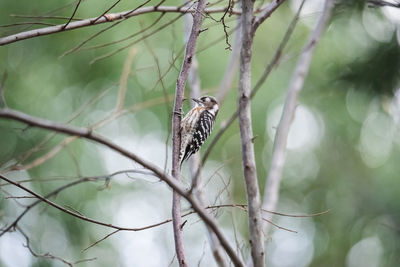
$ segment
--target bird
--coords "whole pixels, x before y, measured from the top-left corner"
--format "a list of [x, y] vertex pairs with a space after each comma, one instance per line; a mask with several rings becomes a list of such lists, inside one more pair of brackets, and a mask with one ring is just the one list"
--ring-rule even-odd
[[181, 167], [183, 162], [198, 151], [210, 135], [215, 123], [215, 120], [219, 110], [218, 102], [215, 97], [206, 95], [199, 98], [192, 98], [193, 101], [196, 102], [196, 106], [191, 109], [182, 120], [180, 130], [181, 138], [181, 142], [179, 160]]

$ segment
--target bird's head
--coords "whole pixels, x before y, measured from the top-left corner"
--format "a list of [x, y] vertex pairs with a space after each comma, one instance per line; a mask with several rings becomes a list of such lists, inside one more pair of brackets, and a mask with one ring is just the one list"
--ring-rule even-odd
[[192, 98], [192, 100], [196, 102], [199, 106], [203, 106], [210, 112], [215, 116], [217, 115], [219, 109], [218, 102], [215, 97], [211, 96], [203, 96], [198, 99]]

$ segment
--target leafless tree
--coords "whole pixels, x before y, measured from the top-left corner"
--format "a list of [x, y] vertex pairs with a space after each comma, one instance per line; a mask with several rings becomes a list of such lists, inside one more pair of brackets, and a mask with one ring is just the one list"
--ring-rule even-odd
[[[159, 13], [160, 17], [151, 25], [123, 40], [142, 35], [139, 39], [119, 49], [94, 59], [93, 62], [113, 55], [130, 47], [130, 52], [126, 59], [121, 77], [116, 105], [109, 115], [87, 127], [77, 127], [69, 124], [91, 105], [103, 97], [107, 92], [101, 93], [83, 106], [65, 122], [56, 122], [33, 116], [7, 107], [3, 94], [4, 82], [0, 83], [0, 118], [17, 121], [29, 126], [48, 130], [51, 134], [20, 157], [20, 161], [2, 164], [0, 171], [0, 179], [8, 185], [13, 185], [36, 199], [24, 208], [23, 212], [1, 230], [0, 237], [6, 233], [16, 229], [26, 238], [26, 245], [33, 256], [58, 260], [70, 266], [76, 264], [59, 257], [35, 252], [30, 246], [29, 234], [19, 228], [18, 224], [22, 217], [35, 206], [42, 202], [76, 218], [83, 221], [109, 228], [112, 232], [88, 246], [85, 251], [120, 231], [142, 231], [172, 222], [176, 256], [179, 266], [190, 266], [194, 264], [188, 261], [183, 238], [185, 223], [182, 218], [196, 213], [205, 225], [214, 259], [219, 266], [245, 266], [246, 257], [241, 254], [237, 243], [235, 247], [221, 228], [213, 211], [226, 207], [239, 208], [247, 212], [249, 234], [248, 245], [250, 249], [249, 265], [257, 266], [265, 266], [265, 234], [268, 230], [269, 222], [283, 230], [271, 221], [278, 200], [281, 175], [285, 159], [286, 140], [295, 111], [298, 95], [304, 83], [314, 49], [328, 21], [334, 4], [334, 0], [325, 0], [325, 6], [320, 18], [299, 57], [297, 66], [292, 76], [280, 122], [276, 133], [270, 169], [262, 203], [254, 151], [254, 135], [252, 127], [251, 98], [255, 95], [274, 67], [277, 67], [284, 48], [293, 31], [299, 16], [299, 11], [295, 16], [273, 58], [257, 84], [252, 88], [251, 82], [252, 72], [251, 68], [253, 44], [256, 31], [285, 1], [275, 0], [255, 8], [253, 0], [233, 1], [217, 1], [214, 7], [203, 0], [186, 2], [179, 6], [166, 6], [163, 0], [154, 5], [147, 5], [150, 1], [146, 1], [132, 10], [114, 13], [109, 13], [121, 0], [116, 1], [96, 17], [81, 19], [76, 17], [76, 12], [81, 8], [80, 1], [74, 2], [72, 16], [63, 18], [63, 23], [11, 34], [0, 38], [0, 45], [8, 45], [25, 40], [107, 23], [110, 26], [94, 34], [63, 55], [77, 52], [93, 39], [126, 20], [149, 13]], [[186, 82], [189, 82], [191, 96], [198, 97], [201, 91], [200, 84], [201, 78], [198, 71], [201, 66], [196, 58], [198, 38], [208, 28], [203, 28], [203, 21], [211, 20], [223, 28], [222, 40], [226, 42], [227, 48], [233, 50], [224, 76], [216, 93], [221, 102], [231, 89], [236, 76], [238, 77], [238, 102], [236, 111], [232, 111], [232, 116], [221, 128], [212, 141], [202, 160], [198, 157], [194, 157], [191, 162], [192, 188], [187, 188], [181, 180], [181, 173], [179, 161], [180, 131]], [[90, 218], [71, 208], [64, 207], [49, 199], [60, 192], [84, 183], [102, 181], [108, 184], [116, 175], [138, 173], [160, 179], [172, 189], [172, 218], [151, 225], [136, 227], [124, 227], [112, 224], [99, 219]], [[127, 81], [137, 50], [134, 45], [164, 29], [174, 22], [185, 18], [187, 38], [182, 49], [183, 57], [176, 84], [174, 95], [165, 94], [163, 98], [151, 100], [126, 108]], [[15, 181], [8, 177], [9, 173], [33, 168], [45, 163], [76, 139], [86, 140], [105, 147], [137, 163], [143, 169], [123, 170], [111, 174], [100, 176], [81, 177], [73, 182], [68, 183], [43, 196], [24, 185], [22, 181]], [[174, 107], [171, 115], [172, 133], [172, 173], [145, 159], [140, 155], [117, 144], [96, 132], [98, 128], [131, 111], [143, 109], [163, 103], [169, 105], [174, 98]], [[243, 177], [246, 188], [247, 203], [239, 205], [230, 203], [223, 205], [211, 205], [204, 192], [201, 170], [209, 154], [221, 135], [238, 117], [241, 140]], [[63, 141], [53, 146], [51, 150], [32, 161], [25, 163], [35, 152], [41, 150], [57, 133], [66, 135]], [[231, 34], [226, 24], [227, 17], [232, 15], [237, 23], [233, 48], [230, 44]], [[177, 17], [154, 30], [151, 30], [166, 13], [176, 13]], [[190, 212], [182, 213], [181, 202], [182, 197], [191, 207]], [[174, 68], [179, 58], [179, 54], [172, 61], [169, 69]], [[162, 82], [165, 74], [159, 72], [157, 84]], [[221, 15], [219, 20], [212, 18], [213, 13]], [[39, 21], [46, 18], [45, 16], [33, 17]], [[119, 41], [113, 41], [100, 46], [111, 45]], [[38, 21], [29, 25], [38, 25]], [[15, 200], [17, 196], [9, 196]]]

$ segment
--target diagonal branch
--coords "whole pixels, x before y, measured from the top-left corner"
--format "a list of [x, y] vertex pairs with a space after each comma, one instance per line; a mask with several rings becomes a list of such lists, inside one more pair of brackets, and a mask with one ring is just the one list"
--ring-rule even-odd
[[274, 0], [269, 4], [264, 7], [261, 12], [258, 16], [254, 18], [253, 25], [253, 30], [252, 28], [253, 33], [256, 32], [257, 28], [276, 10], [285, 0]]
[[[264, 197], [263, 208], [269, 210], [275, 210], [279, 196], [279, 192], [280, 182], [282, 178], [282, 172], [285, 160], [285, 155], [287, 140], [290, 128], [296, 108], [298, 96], [302, 88], [308, 72], [314, 49], [330, 16], [335, 0], [326, 0], [324, 6], [323, 12], [318, 21], [305, 46], [304, 47], [292, 76], [281, 117], [275, 137], [270, 167], [264, 191]], [[264, 232], [268, 232], [269, 228], [269, 224], [264, 224]], [[266, 219], [271, 219], [273, 215], [269, 215]]]
[[199, 202], [195, 199], [187, 192], [182, 184], [178, 181], [164, 172], [163, 170], [151, 163], [143, 159], [134, 153], [120, 146], [93, 132], [89, 129], [60, 124], [47, 120], [31, 116], [27, 114], [6, 108], [0, 109], [0, 117], [22, 122], [27, 124], [33, 126], [73, 136], [78, 136], [105, 146], [118, 153], [138, 163], [145, 168], [151, 171], [159, 178], [169, 185], [174, 190], [182, 196], [189, 202], [193, 209], [197, 213], [204, 223], [208, 225], [216, 235], [235, 266], [244, 266], [244, 264], [238, 256], [217, 224], [213, 220], [210, 215], [205, 212]]

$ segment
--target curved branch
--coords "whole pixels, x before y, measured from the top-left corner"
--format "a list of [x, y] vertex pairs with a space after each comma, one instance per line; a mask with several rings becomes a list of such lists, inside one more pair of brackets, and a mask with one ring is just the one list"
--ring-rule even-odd
[[0, 117], [11, 119], [25, 123], [29, 125], [62, 133], [74, 136], [78, 136], [105, 146], [126, 157], [135, 161], [152, 172], [188, 201], [199, 216], [212, 230], [216, 235], [221, 243], [221, 244], [231, 259], [236, 266], [245, 266], [229, 243], [227, 239], [218, 226], [209, 215], [203, 209], [199, 202], [189, 194], [181, 183], [169, 175], [164, 173], [162, 169], [136, 155], [136, 154], [112, 142], [101, 136], [94, 133], [89, 129], [60, 124], [47, 120], [31, 116], [24, 113], [6, 108], [0, 109]]

